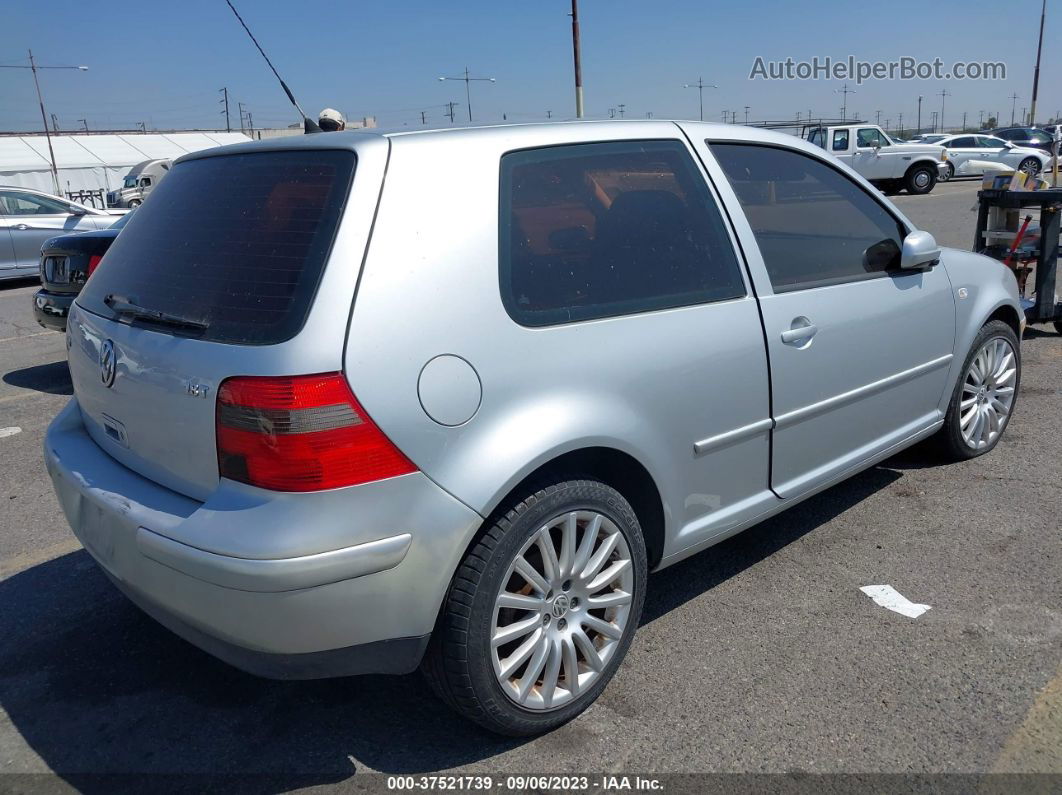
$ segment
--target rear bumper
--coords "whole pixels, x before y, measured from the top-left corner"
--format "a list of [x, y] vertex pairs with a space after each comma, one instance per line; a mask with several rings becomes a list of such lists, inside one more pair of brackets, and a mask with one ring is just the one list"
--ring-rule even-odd
[[224, 481], [205, 504], [169, 490], [122, 466], [98, 447], [85, 430], [75, 398], [52, 423], [45, 438], [45, 461], [61, 505], [76, 536], [116, 585], [149, 614], [176, 633], [215, 656], [252, 673], [277, 678], [310, 678], [367, 673], [407, 673], [418, 665], [453, 571], [482, 518], [419, 473], [354, 488], [300, 495], [279, 494]]
[[76, 294], [54, 293], [41, 289], [33, 296], [33, 306], [35, 318], [39, 324], [46, 329], [63, 332], [66, 328], [66, 322], [70, 307], [76, 298]]

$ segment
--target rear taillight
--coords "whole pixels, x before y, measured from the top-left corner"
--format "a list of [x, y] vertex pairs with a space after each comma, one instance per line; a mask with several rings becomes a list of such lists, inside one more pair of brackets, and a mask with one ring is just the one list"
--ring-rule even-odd
[[415, 472], [417, 468], [391, 443], [358, 403], [341, 372], [316, 375], [285, 377], [233, 377], [222, 382], [217, 396], [216, 423], [219, 470], [221, 476], [271, 490], [304, 492], [350, 486]]
[[102, 255], [91, 255], [88, 262], [87, 276], [91, 276], [99, 264], [102, 258]]

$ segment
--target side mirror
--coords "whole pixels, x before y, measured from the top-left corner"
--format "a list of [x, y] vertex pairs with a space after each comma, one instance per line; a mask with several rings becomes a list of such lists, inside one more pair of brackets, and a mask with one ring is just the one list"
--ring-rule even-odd
[[900, 268], [904, 270], [913, 270], [929, 268], [936, 264], [940, 258], [941, 251], [934, 238], [930, 233], [923, 231], [915, 231], [907, 235], [904, 239], [901, 253]]
[[87, 212], [84, 208], [76, 206], [70, 206], [69, 210], [71, 215], [78, 216], [83, 216], [87, 214]]

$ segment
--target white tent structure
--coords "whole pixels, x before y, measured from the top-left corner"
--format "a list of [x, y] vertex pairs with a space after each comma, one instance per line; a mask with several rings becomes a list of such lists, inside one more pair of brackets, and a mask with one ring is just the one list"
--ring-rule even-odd
[[[243, 133], [213, 132], [175, 132], [160, 134], [53, 135], [51, 139], [62, 192], [79, 191], [111, 190], [121, 186], [123, 178], [132, 166], [146, 160], [160, 158], [175, 158], [192, 151], [251, 140]], [[26, 187], [50, 193], [54, 192], [47, 140], [43, 134], [22, 136], [0, 136], [0, 185]]]

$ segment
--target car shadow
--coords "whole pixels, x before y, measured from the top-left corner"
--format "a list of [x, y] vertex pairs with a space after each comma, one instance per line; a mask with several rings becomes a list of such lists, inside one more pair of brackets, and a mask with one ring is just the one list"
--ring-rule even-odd
[[3, 382], [12, 386], [57, 395], [73, 395], [72, 383], [66, 360], [61, 360], [52, 363], [32, 366], [4, 373], [2, 377]]
[[[455, 715], [433, 696], [419, 675], [291, 682], [260, 679], [231, 668], [173, 635], [137, 609], [115, 590], [83, 549], [0, 579], [0, 705], [29, 748], [70, 784], [83, 791], [141, 790], [157, 784], [146, 777], [162, 773], [186, 778], [188, 787], [201, 791], [208, 780], [224, 779], [271, 792], [344, 781], [357, 771], [356, 759], [380, 772], [403, 774], [430, 772], [491, 758], [527, 741], [491, 735]], [[810, 532], [903, 475], [880, 466], [867, 471], [714, 548], [652, 576], [642, 623], [655, 621]]]

